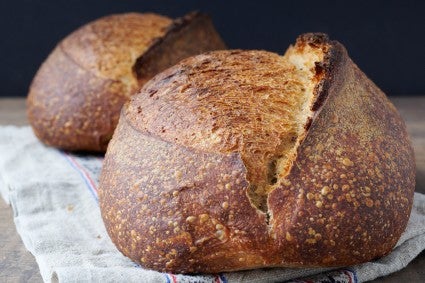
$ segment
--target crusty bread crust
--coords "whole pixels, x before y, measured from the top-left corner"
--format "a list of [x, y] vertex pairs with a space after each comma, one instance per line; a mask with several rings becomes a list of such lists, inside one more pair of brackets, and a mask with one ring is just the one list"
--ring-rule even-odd
[[[365, 262], [382, 256], [390, 252], [404, 230], [410, 215], [415, 185], [415, 165], [412, 147], [407, 134], [405, 124], [395, 108], [380, 89], [352, 62], [343, 46], [333, 40], [323, 67], [326, 77], [317, 87], [318, 99], [314, 105], [315, 115], [312, 123], [299, 147], [292, 167], [281, 187], [270, 194], [269, 202], [271, 230], [279, 247], [286, 249], [282, 261], [298, 266], [346, 266]], [[314, 37], [300, 39], [307, 42], [314, 41]]]
[[[268, 205], [259, 207], [250, 193], [251, 184], [268, 177], [264, 173], [254, 177], [253, 170], [262, 171], [267, 162], [251, 160], [259, 151], [273, 159], [273, 154], [267, 155], [268, 148], [283, 149], [273, 145], [274, 137], [268, 130], [286, 121], [285, 112], [275, 112], [282, 119], [270, 120], [273, 126], [254, 127], [258, 117], [265, 118], [270, 114], [260, 111], [269, 102], [248, 99], [267, 86], [272, 97], [287, 89], [281, 87], [280, 74], [297, 72], [293, 69], [280, 70], [279, 56], [262, 51], [218, 51], [190, 58], [156, 76], [123, 108], [118, 126], [107, 152], [101, 177], [99, 193], [101, 211], [109, 236], [122, 253], [145, 267], [161, 271], [185, 273], [210, 273], [266, 267], [313, 266], [342, 266], [362, 263], [389, 253], [406, 227], [412, 205], [415, 177], [414, 159], [404, 123], [388, 99], [353, 63], [342, 45], [322, 34], [305, 34], [298, 38], [296, 45], [288, 50], [286, 60], [299, 61], [298, 53], [310, 58], [314, 50], [324, 53], [321, 61], [313, 62], [311, 69], [314, 84], [307, 109], [303, 109], [297, 101], [280, 97], [281, 107], [303, 115], [295, 115], [304, 130], [296, 131], [295, 140], [284, 141], [294, 148], [285, 152], [285, 166], [277, 166], [274, 185], [263, 194]], [[261, 142], [262, 147], [254, 151], [244, 145], [250, 142]], [[240, 94], [232, 100], [222, 98], [238, 89]], [[270, 138], [256, 137], [252, 129]], [[257, 70], [251, 70], [253, 60], [259, 64]], [[233, 73], [250, 74], [246, 78]], [[244, 102], [249, 109], [238, 108]], [[292, 100], [293, 106], [284, 105]]]
[[[199, 13], [191, 13], [180, 19], [173, 21], [169, 18], [153, 14], [128, 13], [108, 16], [85, 25], [61, 41], [39, 69], [31, 85], [27, 101], [29, 121], [39, 139], [49, 145], [72, 151], [105, 151], [109, 141], [117, 124], [121, 107], [145, 82], [158, 72], [176, 63], [186, 57], [207, 51], [226, 48], [207, 16]], [[138, 60], [147, 54], [151, 57], [165, 56], [168, 60], [159, 62], [152, 60], [141, 65]], [[175, 44], [184, 39], [185, 44]]]

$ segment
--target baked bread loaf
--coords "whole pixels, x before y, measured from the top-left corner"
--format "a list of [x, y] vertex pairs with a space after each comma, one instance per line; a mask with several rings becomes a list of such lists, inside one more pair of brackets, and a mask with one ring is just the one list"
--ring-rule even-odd
[[323, 34], [304, 34], [283, 56], [263, 51], [216, 51], [189, 58], [156, 76], [123, 108], [117, 129], [108, 148], [101, 177], [99, 194], [102, 216], [111, 239], [122, 253], [145, 267], [161, 271], [184, 273], [210, 273], [267, 267], [297, 267], [346, 266], [369, 261], [389, 253], [405, 229], [411, 210], [415, 180], [415, 169], [413, 153], [402, 119], [385, 95], [352, 61], [342, 45]]
[[196, 11], [174, 21], [167, 17], [154, 14], [143, 14], [133, 13], [113, 15], [99, 19], [80, 28], [61, 41], [42, 65], [36, 75], [30, 88], [27, 103], [29, 121], [37, 137], [46, 144], [68, 150], [105, 151], [108, 143], [117, 124], [121, 107], [145, 82], [159, 72], [173, 65], [182, 59], [207, 51], [226, 48], [208, 17]]

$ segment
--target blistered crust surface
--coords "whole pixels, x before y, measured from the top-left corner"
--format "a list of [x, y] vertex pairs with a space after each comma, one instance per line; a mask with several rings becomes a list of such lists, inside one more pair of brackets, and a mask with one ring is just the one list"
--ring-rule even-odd
[[[136, 90], [156, 73], [173, 64], [184, 57], [210, 50], [226, 48], [208, 17], [198, 13], [191, 13], [182, 18], [173, 21], [169, 18], [153, 14], [144, 14], [131, 13], [108, 16], [97, 20], [82, 27], [65, 38], [53, 51], [40, 68], [31, 85], [28, 97], [28, 117], [36, 135], [46, 144], [68, 150], [105, 151], [109, 141], [117, 124], [121, 107]], [[141, 55], [148, 55], [149, 59], [142, 64], [138, 63], [138, 58], [146, 58]], [[159, 57], [168, 59], [160, 61], [154, 59]]]
[[157, 137], [142, 134], [129, 125], [123, 115], [109, 146], [102, 173], [99, 195], [102, 214], [107, 229], [113, 241], [124, 254], [145, 266], [153, 269], [172, 270], [178, 269], [182, 272], [198, 272], [202, 270], [225, 270], [243, 262], [251, 268], [264, 265], [264, 257], [268, 251], [266, 245], [268, 238], [264, 215], [257, 212], [250, 204], [246, 196], [247, 185], [245, 168], [238, 154], [207, 153], [190, 149], [162, 140]]
[[140, 95], [134, 97], [125, 112], [130, 123], [143, 133], [150, 133], [170, 142], [204, 151], [226, 153], [239, 151], [248, 170], [250, 181], [255, 184], [267, 179], [267, 162], [292, 140], [297, 138], [297, 113], [301, 111], [302, 102], [298, 101], [305, 87], [297, 77], [297, 72], [301, 72], [277, 54], [263, 51], [216, 51], [190, 58], [158, 75], [143, 88]]
[[45, 62], [32, 83], [27, 102], [28, 108], [28, 118], [38, 138], [47, 144], [70, 150], [82, 149], [96, 151], [104, 149], [112, 136], [112, 132], [118, 122], [119, 112], [126, 99], [116, 93], [124, 93], [126, 89], [121, 82], [109, 79], [100, 79], [91, 72], [81, 68], [65, 54], [60, 48], [56, 48]]
[[144, 14], [130, 13], [105, 17], [85, 25], [65, 38], [53, 51], [42, 65], [33, 80], [28, 96], [28, 117], [36, 135], [46, 144], [69, 150], [104, 151], [118, 121], [120, 109], [129, 96], [137, 89], [138, 85], [137, 79], [132, 69], [137, 57], [147, 50], [156, 37], [163, 35], [172, 21], [168, 18], [153, 14]]
[[404, 230], [410, 215], [415, 184], [415, 169], [413, 153], [402, 119], [383, 93], [369, 80], [347, 56], [344, 49], [339, 46], [339, 59], [329, 76], [328, 81], [322, 91], [327, 92], [327, 98], [312, 125], [304, 141], [298, 149], [298, 155], [287, 178], [282, 181], [281, 187], [272, 192], [269, 198], [269, 206], [272, 216], [271, 220], [273, 235], [281, 249], [286, 249], [281, 261], [295, 265], [314, 265], [318, 266], [335, 265], [351, 265], [372, 260], [390, 252]]
[[130, 92], [123, 93], [120, 95], [132, 95], [131, 91], [137, 88], [137, 81], [132, 69], [132, 67], [139, 56], [147, 51], [156, 38], [163, 36], [172, 22], [170, 18], [154, 14], [146, 13], [144, 14], [133, 13], [113, 15], [102, 18], [86, 25], [82, 27], [63, 40], [58, 46], [65, 53], [83, 69], [91, 72], [96, 76], [106, 79], [120, 80], [129, 85]]
[[[220, 121], [220, 130], [232, 132], [225, 119], [212, 119], [208, 111], [228, 107], [226, 103], [208, 107], [220, 99], [200, 103], [208, 91], [209, 84], [201, 88], [202, 84], [180, 88], [189, 82], [186, 62], [191, 66], [202, 63], [188, 60], [156, 77], [125, 109], [105, 159], [100, 186], [100, 204], [105, 224], [112, 239], [123, 253], [144, 266], [162, 271], [175, 272], [218, 272], [259, 267], [288, 266], [338, 266], [362, 263], [389, 253], [406, 227], [412, 204], [415, 174], [413, 152], [402, 120], [388, 99], [357, 67], [349, 58], [344, 48], [338, 42], [330, 42], [323, 36], [305, 35], [296, 43], [314, 45], [331, 44], [330, 48], [323, 61], [315, 67], [325, 75], [315, 88], [314, 116], [298, 148], [287, 176], [278, 180], [278, 187], [270, 193], [268, 201], [270, 220], [252, 206], [246, 193], [248, 184], [247, 166], [237, 142], [225, 139], [216, 144], [209, 131], [214, 122]], [[205, 75], [205, 81], [212, 77], [218, 80], [217, 85], [210, 83], [212, 90], [220, 84], [222, 89], [232, 91], [232, 80], [227, 80], [225, 68], [223, 78]], [[220, 52], [204, 56], [216, 56], [225, 62]], [[231, 104], [238, 108], [241, 101], [234, 99]], [[247, 126], [242, 131], [252, 129], [247, 121], [242, 120]], [[189, 96], [184, 93], [186, 89], [193, 92]], [[237, 128], [239, 121], [231, 121]]]

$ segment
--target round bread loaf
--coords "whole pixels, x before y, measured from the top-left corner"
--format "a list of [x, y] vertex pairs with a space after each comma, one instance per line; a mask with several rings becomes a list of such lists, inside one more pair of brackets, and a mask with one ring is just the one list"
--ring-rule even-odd
[[184, 273], [210, 273], [266, 267], [303, 267], [346, 266], [369, 261], [390, 253], [405, 228], [411, 211], [415, 181], [415, 169], [413, 153], [402, 119], [383, 92], [368, 79], [351, 60], [343, 46], [321, 34], [304, 34], [283, 56], [263, 51], [216, 51], [186, 59], [156, 76], [123, 108], [118, 126], [107, 151], [100, 182], [99, 195], [102, 216], [111, 239], [122, 253], [145, 267], [161, 271]]
[[173, 65], [184, 58], [207, 51], [226, 48], [207, 16], [195, 12], [173, 21], [166, 17], [154, 14], [143, 14], [133, 13], [113, 15], [101, 18], [80, 28], [61, 41], [42, 65], [36, 75], [30, 88], [27, 102], [29, 122], [38, 138], [46, 144], [68, 150], [105, 151], [109, 141], [117, 124], [121, 107], [145, 82], [159, 72]]

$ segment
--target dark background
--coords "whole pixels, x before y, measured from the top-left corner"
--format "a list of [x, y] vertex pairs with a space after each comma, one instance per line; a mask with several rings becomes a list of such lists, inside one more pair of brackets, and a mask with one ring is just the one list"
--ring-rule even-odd
[[37, 69], [58, 41], [83, 24], [107, 14], [134, 11], [143, 12], [150, 11], [174, 17], [180, 16], [192, 10], [199, 10], [210, 14], [218, 31], [230, 48], [263, 49], [283, 53], [300, 33], [315, 31], [325, 32], [345, 45], [353, 59], [366, 74], [389, 95], [425, 95], [425, 1], [313, 1], [309, 0], [293, 1], [220, 1], [158, 0], [152, 1], [132, 0], [2, 0], [0, 4], [0, 64], [0, 96], [26, 96], [29, 85]]

